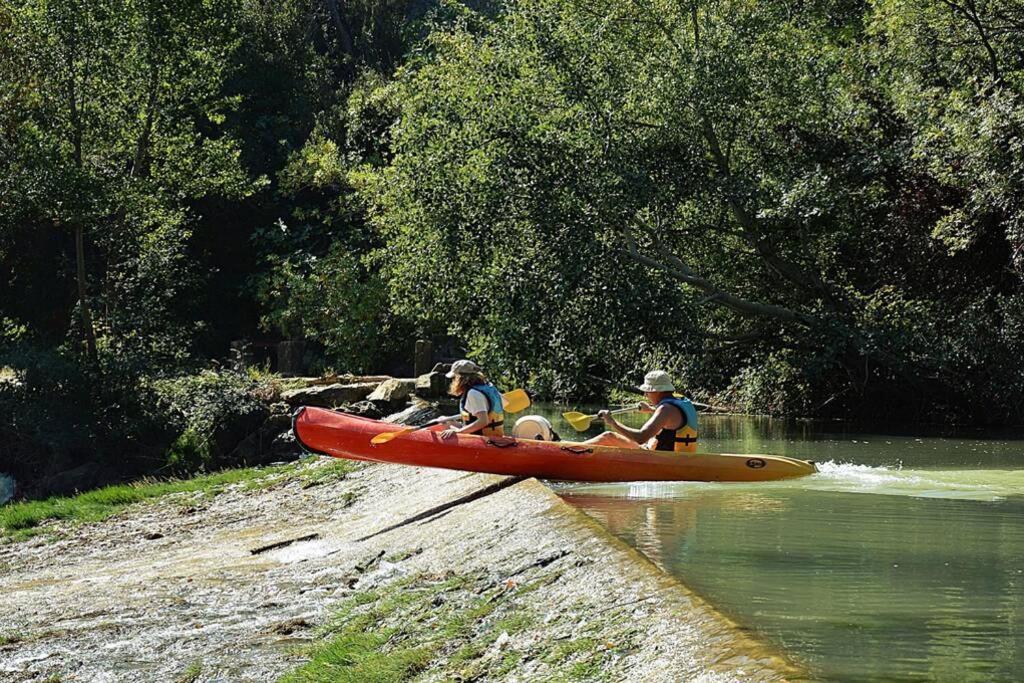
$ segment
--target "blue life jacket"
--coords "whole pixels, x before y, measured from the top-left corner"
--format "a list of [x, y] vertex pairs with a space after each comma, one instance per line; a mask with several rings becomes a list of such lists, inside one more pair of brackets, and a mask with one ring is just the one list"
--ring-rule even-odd
[[659, 401], [658, 406], [671, 405], [678, 409], [686, 422], [677, 429], [663, 429], [655, 436], [656, 442], [655, 450], [662, 451], [670, 451], [682, 453], [695, 453], [697, 448], [697, 411], [690, 400], [683, 398], [668, 397]]
[[487, 383], [471, 387], [460, 399], [460, 415], [464, 424], [469, 424], [477, 418], [473, 415], [469, 414], [465, 407], [467, 397], [470, 391], [478, 391], [483, 394], [487, 401], [488, 407], [488, 423], [479, 433], [485, 436], [503, 436], [503, 400], [501, 394], [493, 384]]

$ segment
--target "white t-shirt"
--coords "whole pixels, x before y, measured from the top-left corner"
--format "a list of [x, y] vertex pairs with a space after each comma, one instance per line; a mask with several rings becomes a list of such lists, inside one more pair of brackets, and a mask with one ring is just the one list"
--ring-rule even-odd
[[489, 409], [489, 404], [485, 395], [479, 390], [471, 389], [466, 393], [465, 410], [472, 416], [471, 420], [476, 419], [477, 413], [488, 413]]

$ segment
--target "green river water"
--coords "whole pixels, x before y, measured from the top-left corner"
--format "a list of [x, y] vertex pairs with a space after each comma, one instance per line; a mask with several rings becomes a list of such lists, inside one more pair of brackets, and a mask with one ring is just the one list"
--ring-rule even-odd
[[[1024, 439], [887, 435], [826, 424], [704, 415], [701, 426], [701, 451], [779, 454], [818, 461], [821, 473], [804, 479], [758, 484], [652, 483], [608, 485], [554, 485], [560, 494], [735, 620], [804, 665], [816, 681], [1024, 681]], [[559, 419], [555, 428], [565, 437], [574, 433]]]

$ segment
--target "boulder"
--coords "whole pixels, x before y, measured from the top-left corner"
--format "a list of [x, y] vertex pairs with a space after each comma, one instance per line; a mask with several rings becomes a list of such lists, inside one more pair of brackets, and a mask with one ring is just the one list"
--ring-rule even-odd
[[72, 469], [49, 476], [37, 483], [35, 488], [37, 494], [51, 496], [67, 496], [99, 487], [109, 483], [113, 478], [111, 473], [96, 463], [85, 463]]
[[281, 341], [277, 346], [277, 358], [278, 360], [277, 369], [280, 374], [284, 376], [298, 376], [302, 375], [306, 365], [306, 342], [302, 340]]
[[276, 460], [287, 459], [293, 459], [298, 456], [299, 446], [292, 440], [292, 448], [286, 449], [289, 453], [283, 453], [277, 446], [280, 437], [285, 434], [290, 434], [291, 426], [291, 416], [283, 414], [271, 414], [257, 429], [241, 440], [229, 454], [228, 459], [231, 464], [238, 465], [263, 465]]
[[418, 399], [414, 399], [412, 405], [397, 413], [390, 415], [382, 420], [385, 422], [404, 425], [417, 426], [424, 424], [431, 420], [441, 416], [437, 409], [431, 404]]
[[390, 378], [380, 384], [366, 399], [371, 402], [380, 407], [386, 407], [386, 409], [393, 409], [398, 407], [405, 402], [416, 387], [416, 380], [409, 380]]
[[270, 448], [270, 462], [289, 461], [295, 460], [303, 457], [304, 451], [295, 438], [294, 434], [290, 429], [279, 434], [272, 440]]
[[347, 405], [340, 408], [343, 412], [350, 414], [373, 419], [380, 419], [386, 415], [388, 411], [383, 410], [374, 403], [368, 400], [364, 400], [356, 403]]
[[304, 386], [317, 386], [337, 384], [370, 383], [377, 384], [391, 378], [386, 375], [355, 375], [348, 373], [340, 375], [333, 373], [331, 374], [315, 377], [295, 377], [293, 380], [300, 383]]
[[364, 400], [376, 388], [377, 384], [372, 382], [362, 382], [347, 384], [333, 384], [322, 386], [313, 386], [282, 392], [282, 399], [292, 406], [305, 405], [332, 408], [341, 404], [358, 402]]
[[207, 437], [208, 443], [214, 447], [214, 453], [218, 456], [229, 455], [228, 461], [218, 464], [233, 464], [230, 454], [234, 452], [238, 446], [265, 423], [270, 415], [269, 409], [264, 405], [256, 405], [223, 417], [215, 427], [212, 434]]
[[415, 381], [415, 394], [424, 398], [435, 398], [443, 396], [447, 390], [448, 380], [445, 376], [445, 372], [432, 371], [418, 377]]

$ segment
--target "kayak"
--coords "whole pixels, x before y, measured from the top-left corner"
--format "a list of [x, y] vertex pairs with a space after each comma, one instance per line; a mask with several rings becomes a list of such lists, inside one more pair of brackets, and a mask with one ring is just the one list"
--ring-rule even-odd
[[780, 480], [808, 475], [817, 472], [814, 463], [780, 456], [700, 453], [680, 454], [561, 441], [557, 442], [460, 434], [448, 439], [441, 439], [439, 425], [402, 435], [380, 445], [371, 444], [371, 438], [381, 433], [402, 429], [403, 425], [397, 425], [316, 407], [301, 407], [293, 415], [293, 433], [302, 447], [309, 452], [340, 458], [555, 480], [591, 482], [670, 481], [739, 482]]

